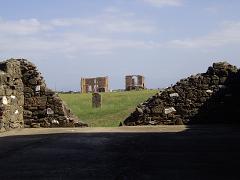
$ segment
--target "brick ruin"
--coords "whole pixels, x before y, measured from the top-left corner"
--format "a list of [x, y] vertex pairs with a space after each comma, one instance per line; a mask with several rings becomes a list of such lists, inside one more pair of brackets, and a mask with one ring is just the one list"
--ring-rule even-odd
[[88, 125], [80, 122], [78, 118], [71, 113], [70, 109], [66, 107], [66, 106], [57, 94], [46, 86], [44, 79], [38, 71], [35, 65], [28, 61], [24, 59], [10, 59], [0, 63], [0, 131], [4, 131], [16, 128], [29, 127], [82, 127]]
[[86, 93], [103, 92], [108, 92], [109, 90], [109, 81], [108, 77], [97, 77], [95, 78], [81, 78], [81, 93]]
[[129, 75], [125, 77], [125, 90], [127, 91], [134, 90], [145, 89], [145, 80], [144, 76], [138, 75]]

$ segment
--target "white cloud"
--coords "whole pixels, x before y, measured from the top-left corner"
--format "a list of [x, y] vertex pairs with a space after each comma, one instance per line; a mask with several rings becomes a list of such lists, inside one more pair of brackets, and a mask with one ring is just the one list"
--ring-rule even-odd
[[73, 26], [85, 26], [94, 25], [96, 24], [96, 20], [84, 18], [64, 18], [60, 19], [54, 19], [50, 21], [50, 24], [54, 26], [64, 27]]
[[155, 48], [159, 45], [149, 41], [120, 39], [97, 37], [90, 37], [86, 35], [79, 33], [66, 33], [62, 34], [58, 34], [49, 39], [44, 37], [28, 37], [22, 36], [17, 38], [5, 37], [0, 36], [1, 40], [0, 45], [0, 54], [11, 54], [11, 56], [28, 55], [40, 57], [38, 56], [57, 56], [55, 57], [61, 56], [66, 58], [71, 57], [76, 57], [82, 54], [95, 55], [102, 55], [111, 53], [116, 50], [127, 49], [150, 49]]
[[152, 42], [144, 40], [140, 38], [135, 39], [131, 39], [131, 33], [137, 34], [146, 33], [151, 33], [155, 31], [155, 27], [147, 21], [137, 19], [134, 14], [128, 13], [120, 13], [117, 11], [108, 11], [96, 17], [80, 18], [64, 18], [54, 19], [42, 22], [37, 19], [11, 20], [6, 20], [0, 19], [0, 53], [5, 54], [10, 54], [11, 56], [31, 54], [37, 56], [49, 56], [52, 54], [57, 54], [66, 57], [77, 57], [80, 53], [95, 54], [107, 54], [120, 49], [153, 48], [159, 45]]
[[[110, 12], [102, 14], [96, 17], [80, 18], [64, 18], [54, 19], [47, 21], [39, 21], [38, 19], [8, 20], [0, 19], [0, 54], [8, 54], [12, 56], [30, 54], [38, 56], [60, 55], [66, 57], [76, 57], [82, 53], [93, 54], [108, 54], [123, 49], [159, 49], [163, 47], [170, 48], [213, 48], [236, 43], [240, 44], [240, 22], [226, 22], [215, 31], [204, 36], [184, 39], [177, 39], [165, 42], [159, 42], [156, 40], [147, 40], [149, 34], [154, 35], [157, 29], [154, 24], [144, 20], [136, 18], [134, 14], [114, 12], [110, 11]], [[134, 38], [130, 37], [134, 34]]]
[[122, 12], [119, 9], [112, 7], [105, 9], [102, 14], [97, 15], [97, 16], [81, 18], [82, 17], [68, 18], [62, 18], [52, 19], [47, 21], [41, 22], [37, 19], [33, 18], [29, 19], [11, 20], [0, 19], [0, 33], [15, 35], [30, 35], [45, 31], [47, 32], [51, 30], [56, 30], [59, 28], [69, 28], [69, 30], [76, 30], [83, 31], [83, 29], [87, 29], [91, 31], [95, 30], [99, 33], [151, 33], [156, 31], [155, 25], [150, 21], [137, 18], [134, 13]]
[[210, 33], [207, 35], [190, 39], [180, 40], [174, 40], [169, 43], [171, 46], [187, 48], [214, 48], [226, 45], [238, 43], [239, 45], [240, 41], [240, 22], [226, 22], [222, 25], [223, 26], [216, 31], [211, 33]]
[[153, 6], [159, 7], [168, 6], [181, 6], [183, 4], [183, 0], [142, 0], [145, 2]]
[[134, 14], [130, 13], [119, 13], [117, 13], [113, 12], [105, 14], [99, 15], [95, 17], [85, 18], [63, 18], [51, 20], [51, 25], [54, 26], [65, 27], [78, 26], [82, 28], [96, 29], [101, 32], [110, 33], [151, 33], [156, 31], [154, 24], [149, 21], [145, 20], [140, 20], [135, 17]]
[[154, 25], [147, 20], [139, 19], [132, 13], [126, 12], [122, 12], [118, 9], [114, 7], [110, 7], [105, 9], [102, 13], [97, 16], [81, 18], [80, 17], [72, 18], [60, 18], [43, 21], [33, 18], [29, 19], [11, 20], [0, 19], [0, 53], [5, 54], [9, 54], [12, 56], [30, 54], [38, 56], [56, 54], [67, 57], [76, 57], [79, 53], [100, 54], [107, 54], [119, 49], [128, 48], [152, 48], [158, 45], [141, 39], [131, 39], [131, 34], [153, 33], [157, 30]]
[[37, 32], [50, 30], [51, 28], [49, 25], [40, 23], [37, 19], [31, 18], [33, 19], [22, 19], [14, 21], [9, 21], [1, 19], [0, 20], [0, 33], [12, 34], [21, 35], [27, 35], [37, 33]]
[[103, 23], [102, 29], [108, 31], [106, 32], [121, 33], [131, 33], [135, 32], [140, 33], [151, 33], [155, 31], [156, 29], [155, 27], [150, 24], [146, 23], [145, 21], [137, 20], [126, 20], [121, 19], [114, 21], [114, 20], [109, 22]]

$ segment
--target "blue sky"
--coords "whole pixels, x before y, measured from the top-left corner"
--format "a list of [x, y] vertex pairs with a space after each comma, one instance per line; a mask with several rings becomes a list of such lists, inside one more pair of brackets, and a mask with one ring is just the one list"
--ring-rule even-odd
[[109, 76], [111, 89], [124, 88], [124, 76], [130, 74], [142, 74], [146, 76], [146, 85], [150, 88], [160, 88], [169, 86], [181, 78], [204, 71], [215, 61], [227, 61], [240, 67], [240, 10], [240, 1], [236, 0], [113, 0], [93, 0], [89, 1], [77, 0], [0, 0], [0, 55], [1, 61], [10, 58], [27, 58], [37, 65], [44, 76], [48, 85], [59, 90], [79, 90], [81, 77]]

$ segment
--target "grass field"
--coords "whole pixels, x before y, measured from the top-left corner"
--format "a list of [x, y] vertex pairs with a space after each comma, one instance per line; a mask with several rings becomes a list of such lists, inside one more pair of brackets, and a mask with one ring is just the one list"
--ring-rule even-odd
[[157, 93], [157, 90], [146, 90], [142, 91], [138, 91], [120, 92], [102, 93], [102, 97], [103, 101], [102, 107], [97, 109], [92, 108], [91, 100], [92, 94], [59, 94], [60, 96], [71, 109], [73, 113], [79, 117], [83, 122], [88, 123], [92, 127], [115, 127], [119, 125], [119, 123], [123, 121], [136, 107], [139, 103], [143, 102], [156, 93]]

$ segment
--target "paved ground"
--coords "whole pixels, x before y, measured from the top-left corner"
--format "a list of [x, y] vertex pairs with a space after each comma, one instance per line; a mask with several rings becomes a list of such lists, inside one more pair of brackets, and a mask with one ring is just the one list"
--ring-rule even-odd
[[236, 179], [240, 179], [239, 173], [240, 167], [240, 127], [217, 125], [219, 126], [195, 126], [191, 127], [177, 126], [124, 128], [95, 128], [73, 129], [69, 128], [59, 129], [26, 129], [18, 131], [14, 131], [0, 134], [0, 180], [11, 179], [92, 179], [154, 179], [194, 179], [192, 180], [221, 179], [227, 180]]

